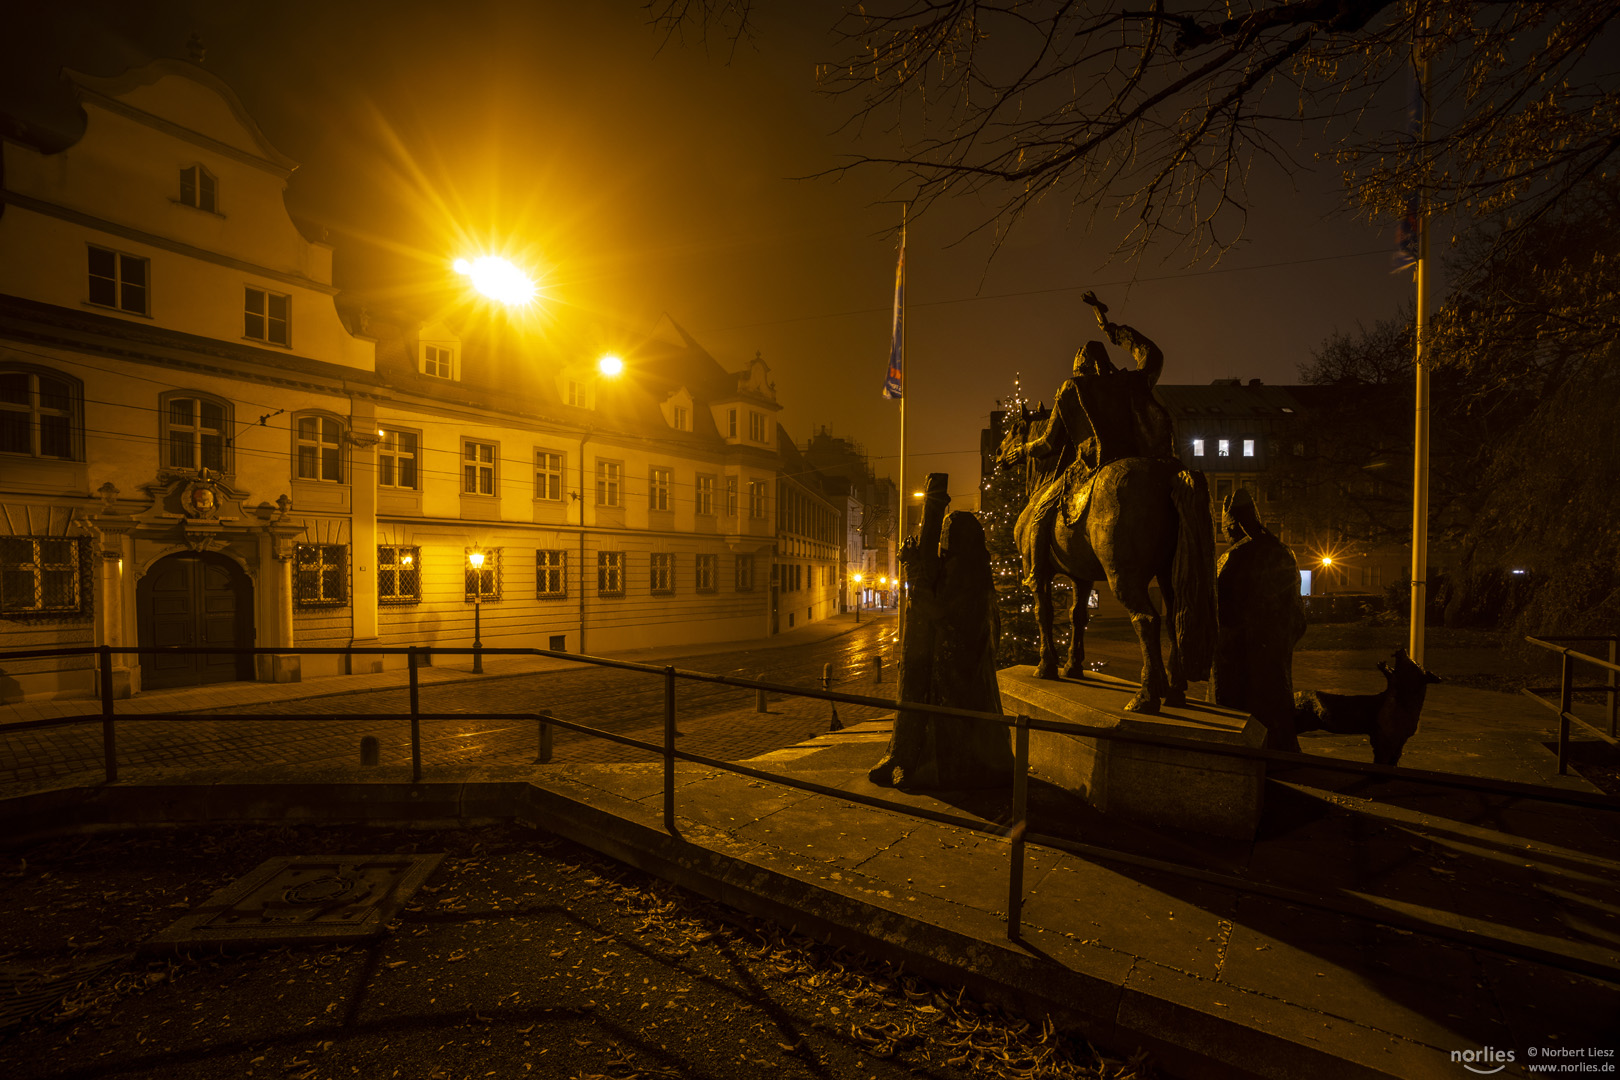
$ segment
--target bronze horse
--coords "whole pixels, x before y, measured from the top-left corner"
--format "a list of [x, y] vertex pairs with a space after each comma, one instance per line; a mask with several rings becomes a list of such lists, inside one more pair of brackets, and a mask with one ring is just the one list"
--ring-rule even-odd
[[[1028, 453], [1030, 419], [1022, 407], [1018, 416], [1011, 416], [998, 461], [1005, 467], [1025, 463], [1028, 501], [1015, 526], [1015, 536], [1028, 580], [1033, 582], [1040, 639], [1039, 678], [1058, 679], [1058, 657], [1053, 639], [1052, 580], [1056, 573], [1069, 577], [1076, 585], [1069, 653], [1063, 676], [1084, 678], [1084, 632], [1089, 616], [1088, 601], [1094, 583], [1103, 579], [1129, 614], [1144, 657], [1140, 690], [1124, 708], [1154, 714], [1163, 704], [1184, 705], [1187, 683], [1208, 678], [1216, 635], [1212, 517], [1203, 473], [1187, 471], [1175, 458], [1128, 457], [1105, 463], [1080, 487], [1090, 488], [1082, 511], [1071, 525], [1067, 506], [1058, 509], [1048, 536], [1039, 538], [1034, 509], [1048, 485], [1065, 483], [1064, 475], [1040, 475]], [[1168, 670], [1160, 652], [1160, 618], [1149, 593], [1149, 584], [1157, 579], [1171, 624]]]

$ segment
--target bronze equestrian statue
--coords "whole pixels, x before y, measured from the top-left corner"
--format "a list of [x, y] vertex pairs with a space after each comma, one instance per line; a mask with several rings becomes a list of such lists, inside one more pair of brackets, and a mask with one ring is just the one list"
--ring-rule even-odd
[[[1072, 377], [1061, 387], [1045, 430], [1032, 438], [1025, 411], [1009, 426], [999, 459], [1003, 465], [1025, 464], [1030, 497], [1014, 528], [1028, 583], [1034, 592], [1040, 631], [1039, 677], [1059, 678], [1057, 651], [1053, 640], [1051, 588], [1053, 576], [1061, 573], [1075, 582], [1073, 629], [1064, 677], [1084, 678], [1084, 631], [1089, 615], [1087, 604], [1094, 583], [1103, 579], [1129, 614], [1143, 654], [1141, 688], [1125, 708], [1155, 714], [1163, 704], [1185, 704], [1187, 682], [1208, 678], [1216, 637], [1212, 517], [1204, 474], [1185, 469], [1176, 454], [1170, 416], [1152, 392], [1164, 365], [1162, 351], [1137, 330], [1107, 320], [1107, 307], [1088, 291], [1084, 300], [1094, 308], [1099, 326], [1115, 345], [1131, 349], [1137, 367], [1116, 369], [1101, 341], [1088, 341], [1075, 358]], [[1160, 616], [1149, 595], [1149, 583], [1157, 580], [1170, 620], [1168, 669], [1160, 651]]]

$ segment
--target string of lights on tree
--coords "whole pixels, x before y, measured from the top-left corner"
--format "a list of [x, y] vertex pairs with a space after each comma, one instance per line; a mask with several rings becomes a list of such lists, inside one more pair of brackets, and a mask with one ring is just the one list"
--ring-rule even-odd
[[[1024, 583], [1023, 566], [1014, 533], [1016, 522], [1028, 499], [1024, 467], [996, 465], [992, 456], [981, 480], [980, 516], [984, 526], [998, 601], [1001, 634], [997, 659], [998, 666], [1033, 663], [1038, 659], [1039, 639], [1033, 592]], [[990, 417], [990, 449], [998, 450], [1008, 428], [1008, 416], [1027, 408], [1031, 426], [1045, 423], [1051, 410], [1025, 397], [1019, 375], [1015, 373], [1012, 394], [998, 402]], [[1060, 579], [1054, 586], [1054, 610], [1061, 619], [1068, 616], [1070, 587]]]

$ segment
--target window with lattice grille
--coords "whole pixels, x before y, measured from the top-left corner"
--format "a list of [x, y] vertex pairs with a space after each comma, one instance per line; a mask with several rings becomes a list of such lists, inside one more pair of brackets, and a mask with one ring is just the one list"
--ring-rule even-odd
[[294, 572], [294, 602], [299, 607], [324, 607], [341, 606], [347, 602], [347, 566], [346, 547], [342, 545], [299, 544], [296, 550]]
[[413, 546], [383, 545], [378, 547], [378, 601], [383, 604], [399, 604], [418, 603], [421, 599], [421, 581], [420, 548]]
[[0, 615], [11, 617], [34, 615], [68, 615], [85, 613], [88, 604], [82, 587], [87, 575], [83, 574], [84, 541], [80, 538], [24, 536], [0, 538]]

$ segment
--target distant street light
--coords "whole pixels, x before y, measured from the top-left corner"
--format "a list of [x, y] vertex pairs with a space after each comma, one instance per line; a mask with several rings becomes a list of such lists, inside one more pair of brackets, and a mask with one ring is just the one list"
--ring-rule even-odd
[[475, 593], [475, 634], [473, 644], [474, 653], [473, 674], [483, 674], [481, 647], [481, 619], [482, 567], [485, 560], [485, 554], [479, 550], [473, 550], [467, 556], [474, 573]]
[[537, 292], [537, 286], [522, 270], [501, 256], [487, 255], [470, 260], [463, 258], [455, 260], [453, 267], [457, 273], [469, 278], [473, 288], [485, 296], [507, 306], [514, 307], [524, 306], [532, 302]]

